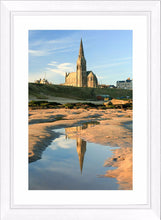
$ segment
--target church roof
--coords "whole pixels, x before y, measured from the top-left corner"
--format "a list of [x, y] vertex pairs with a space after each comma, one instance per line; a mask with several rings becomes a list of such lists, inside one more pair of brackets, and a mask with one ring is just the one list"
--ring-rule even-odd
[[92, 77], [97, 78], [95, 74], [91, 71], [88, 71], [86, 72], [88, 77], [90, 76], [94, 76]]
[[87, 75], [89, 75], [89, 74], [94, 72], [90, 71], [86, 71]]
[[87, 77], [92, 77], [98, 84], [98, 81], [96, 75], [91, 71], [87, 71], [86, 74], [87, 72]]
[[94, 76], [94, 73], [91, 71], [87, 71], [87, 75], [90, 76]]

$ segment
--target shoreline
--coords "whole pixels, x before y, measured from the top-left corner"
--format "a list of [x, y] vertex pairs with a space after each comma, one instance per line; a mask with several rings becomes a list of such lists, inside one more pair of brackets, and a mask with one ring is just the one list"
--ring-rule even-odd
[[[121, 115], [127, 115], [128, 113], [124, 111], [116, 110], [92, 110], [88, 111], [83, 109], [73, 110], [68, 109], [56, 110], [57, 109], [51, 110], [30, 110], [29, 117], [29, 162], [32, 162], [41, 159], [41, 154], [52, 141], [53, 139], [57, 138], [57, 134], [51, 130], [55, 129], [78, 126], [83, 123], [86, 123], [92, 121], [96, 121], [101, 123], [97, 127], [97, 128], [101, 126], [104, 131], [106, 127], [111, 130], [110, 126], [113, 127], [112, 131], [117, 135], [115, 130], [119, 130], [119, 131], [123, 130], [123, 126], [125, 129], [125, 123], [132, 121], [132, 111], [129, 111], [128, 117], [124, 117]], [[108, 145], [108, 142], [118, 142], [115, 137], [113, 141], [109, 135], [105, 135], [105, 138], [102, 138], [99, 136], [98, 140], [91, 136], [94, 136], [94, 129], [86, 129], [85, 131], [81, 132], [80, 137], [88, 141], [105, 145]], [[90, 140], [87, 134], [90, 132]], [[122, 129], [117, 128], [121, 125]], [[100, 133], [100, 131], [98, 128], [97, 132]], [[113, 121], [112, 119], [110, 116], [113, 116]], [[114, 128], [116, 124], [117, 129]], [[120, 144], [118, 143], [117, 147]], [[101, 131], [101, 135], [103, 135], [102, 133]]]
[[118, 109], [99, 110], [97, 109], [86, 110], [82, 109], [41, 109], [37, 110], [30, 110], [29, 113], [29, 163], [34, 162], [40, 159], [42, 155], [44, 150], [50, 145], [53, 140], [60, 136], [60, 132], [54, 132], [54, 129], [64, 128], [75, 127], [79, 126], [84, 123], [95, 122], [99, 122], [92, 126], [87, 126], [87, 128], [78, 131], [72, 135], [79, 137], [85, 141], [112, 147], [120, 147], [116, 149], [110, 149], [113, 153], [112, 157], [105, 161], [103, 167], [113, 167], [117, 168], [106, 171], [104, 175], [100, 176], [102, 178], [109, 177], [117, 179], [119, 185], [119, 189], [122, 190], [126, 189], [131, 190], [132, 188], [132, 165], [133, 167], [132, 158], [132, 110], [128, 110], [126, 111]]

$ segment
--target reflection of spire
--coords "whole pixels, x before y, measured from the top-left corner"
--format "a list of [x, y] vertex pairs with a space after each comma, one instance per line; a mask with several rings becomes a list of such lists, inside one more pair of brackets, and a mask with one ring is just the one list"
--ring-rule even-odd
[[82, 140], [84, 139], [78, 138], [77, 139], [77, 151], [79, 159], [80, 168], [81, 174], [82, 172], [83, 167], [84, 155], [86, 151], [86, 141]]
[[88, 126], [87, 124], [83, 124], [83, 125], [76, 127], [65, 128], [66, 138], [67, 139], [76, 139], [77, 147], [77, 151], [79, 159], [80, 169], [80, 170], [82, 174], [83, 167], [84, 155], [86, 151], [86, 141], [85, 141], [82, 139], [78, 137], [77, 136], [78, 133], [82, 130], [87, 128]]

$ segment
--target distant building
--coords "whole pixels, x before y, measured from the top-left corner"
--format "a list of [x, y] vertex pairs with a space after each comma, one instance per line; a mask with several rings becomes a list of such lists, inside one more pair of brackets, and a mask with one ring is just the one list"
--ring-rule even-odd
[[41, 79], [35, 81], [35, 83], [40, 84], [49, 84], [48, 80], [44, 78], [43, 79], [39, 78]]
[[79, 52], [79, 55], [77, 61], [76, 68], [76, 72], [74, 72], [66, 73], [65, 77], [65, 81], [64, 85], [70, 86], [81, 87], [89, 87], [96, 88], [98, 85], [98, 81], [96, 75], [91, 71], [87, 71], [86, 68], [86, 60], [84, 56], [84, 53], [82, 40], [81, 40]]
[[123, 81], [117, 81], [116, 83], [116, 87], [121, 89], [125, 89], [132, 90], [132, 79], [131, 81], [129, 77], [127, 80]]

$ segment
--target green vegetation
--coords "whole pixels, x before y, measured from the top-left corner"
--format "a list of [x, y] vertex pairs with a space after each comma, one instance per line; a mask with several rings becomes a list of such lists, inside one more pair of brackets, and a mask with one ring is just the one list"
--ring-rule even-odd
[[60, 105], [62, 104], [55, 102], [41, 101], [30, 101], [29, 103], [29, 107], [34, 108], [40, 108], [38, 109], [43, 108], [41, 109], [50, 108], [56, 108]]
[[115, 109], [113, 108], [122, 109], [132, 109], [132, 103], [128, 103], [123, 105], [112, 105], [112, 103], [110, 103], [110, 105], [105, 106], [105, 105], [89, 103], [70, 103], [62, 104], [54, 102], [40, 101], [30, 101], [29, 104], [29, 108], [32, 109], [47, 109], [60, 108], [73, 109], [77, 109], [82, 108], [87, 110], [94, 109]]
[[108, 95], [112, 97], [112, 98], [125, 97], [129, 96], [130, 100], [132, 97], [132, 91], [130, 90], [121, 89], [111, 88], [87, 88], [75, 87], [59, 85], [49, 84], [50, 85], [41, 84], [29, 83], [29, 100], [30, 98], [30, 97], [34, 97], [38, 99], [48, 99], [48, 97], [52, 96], [56, 97], [71, 98], [79, 100], [96, 100], [96, 96], [99, 95]]

